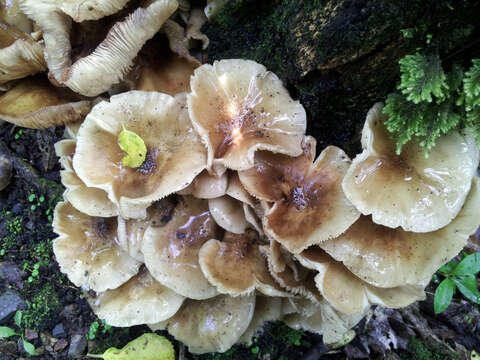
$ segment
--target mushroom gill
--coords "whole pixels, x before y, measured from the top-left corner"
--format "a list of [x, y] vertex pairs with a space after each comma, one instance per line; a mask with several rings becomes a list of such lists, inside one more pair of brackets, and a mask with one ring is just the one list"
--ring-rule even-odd
[[347, 197], [363, 215], [372, 215], [373, 222], [393, 228], [402, 227], [405, 231], [422, 232], [430, 232], [440, 229], [452, 221], [461, 209], [469, 190], [479, 162], [479, 150], [473, 138], [455, 131], [438, 139], [427, 159], [416, 141], [412, 141], [404, 147], [401, 154], [396, 154], [394, 138], [388, 132], [384, 124], [387, 117], [382, 113], [384, 105], [377, 103], [368, 113], [362, 133], [362, 144], [364, 151], [355, 158], [343, 181], [343, 189]]
[[[155, 201], [188, 186], [191, 182], [206, 166], [206, 150], [192, 129], [186, 108], [183, 93], [175, 97], [155, 92], [130, 91], [119, 95], [112, 96], [109, 102], [103, 101], [95, 106], [86, 118], [77, 135], [77, 149], [72, 163], [78, 176], [87, 186], [102, 189], [108, 193], [109, 199], [119, 206], [121, 216], [125, 218], [142, 218], [146, 216], [146, 208]], [[122, 129], [132, 131], [143, 140], [147, 148], [146, 160], [138, 168], [123, 166], [122, 159], [124, 154], [118, 144], [118, 137]]]
[[235, 170], [244, 170], [254, 166], [254, 155], [257, 150], [267, 150], [292, 156], [301, 155], [301, 141], [306, 129], [306, 116], [305, 111], [298, 101], [293, 101], [277, 76], [267, 71], [264, 66], [249, 60], [234, 59], [217, 61], [212, 65], [206, 64], [196, 69], [191, 80], [192, 91], [188, 96], [189, 112], [194, 126], [208, 149], [208, 167], [222, 173], [226, 167]]

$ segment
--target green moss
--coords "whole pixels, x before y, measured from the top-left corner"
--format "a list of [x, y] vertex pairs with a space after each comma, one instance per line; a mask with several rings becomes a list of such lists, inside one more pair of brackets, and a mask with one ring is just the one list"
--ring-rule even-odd
[[303, 331], [296, 330], [289, 327], [282, 322], [279, 322], [278, 325], [273, 328], [272, 335], [276, 338], [280, 339], [281, 342], [287, 345], [301, 346], [301, 340], [304, 334]]
[[58, 317], [58, 313], [61, 309], [61, 304], [53, 285], [49, 284], [45, 284], [33, 297], [31, 301], [27, 301], [27, 308], [23, 313], [23, 323], [26, 328], [33, 329], [38, 331], [43, 329], [54, 321]]
[[423, 341], [417, 337], [413, 337], [409, 342], [407, 348], [413, 357], [408, 357], [418, 360], [453, 360], [458, 358], [454, 354], [446, 353], [440, 349], [429, 349]]

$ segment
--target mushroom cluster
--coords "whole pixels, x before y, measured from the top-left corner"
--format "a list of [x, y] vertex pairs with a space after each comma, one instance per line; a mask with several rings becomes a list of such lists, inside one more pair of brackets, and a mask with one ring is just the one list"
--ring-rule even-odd
[[[369, 110], [362, 134], [363, 152], [351, 160], [342, 149], [329, 145], [317, 156], [315, 139], [306, 135], [306, 112], [300, 103], [292, 99], [279, 78], [257, 62], [235, 58], [202, 65], [189, 53], [188, 42], [192, 38], [207, 46], [209, 40], [200, 33], [203, 11], [192, 11], [186, 29], [169, 18], [179, 6], [175, 0], [150, 0], [141, 5], [127, 1], [17, 0], [30, 19], [22, 17], [21, 36], [7, 30], [0, 53], [22, 40], [34, 51], [40, 45], [36, 67], [21, 67], [25, 72], [17, 76], [12, 68], [4, 83], [12, 88], [0, 97], [0, 118], [35, 128], [67, 123], [65, 139], [54, 145], [63, 168], [64, 201], [55, 208], [53, 227], [58, 236], [52, 245], [60, 268], [75, 285], [82, 288], [94, 312], [113, 327], [146, 324], [154, 330], [165, 330], [188, 346], [191, 353], [224, 352], [237, 343], [250, 343], [268, 321], [281, 319], [291, 327], [321, 333], [326, 344], [343, 343], [349, 332], [375, 304], [396, 309], [425, 298], [424, 288], [435, 271], [458, 253], [479, 226], [480, 192], [476, 171], [479, 164], [479, 150], [469, 133], [453, 133], [440, 139], [427, 159], [414, 141], [397, 154], [393, 140], [385, 127], [381, 103]], [[143, 44], [162, 27], [171, 49], [161, 61], [150, 52], [155, 43]], [[48, 77], [36, 73], [49, 69]], [[78, 31], [88, 23], [88, 32]]]

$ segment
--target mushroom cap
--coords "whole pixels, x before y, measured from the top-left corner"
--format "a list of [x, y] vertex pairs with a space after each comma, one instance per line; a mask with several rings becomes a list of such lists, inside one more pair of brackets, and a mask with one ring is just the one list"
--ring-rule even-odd
[[209, 282], [215, 286], [220, 293], [228, 294], [232, 296], [237, 296], [252, 293], [256, 289], [268, 296], [289, 296], [275, 281], [270, 274], [268, 269], [267, 262], [260, 252], [258, 244], [258, 236], [252, 229], [243, 234], [234, 234], [226, 231], [223, 241], [212, 239], [205, 243], [201, 248], [199, 252], [199, 261], [202, 271]]
[[468, 193], [479, 162], [479, 150], [473, 138], [455, 131], [438, 139], [427, 159], [416, 141], [412, 141], [405, 145], [400, 155], [395, 154], [395, 142], [383, 124], [388, 117], [382, 114], [383, 104], [377, 103], [368, 113], [362, 134], [362, 144], [364, 151], [355, 158], [343, 181], [343, 189], [347, 197], [363, 215], [372, 215], [373, 222], [393, 228], [401, 226], [405, 231], [422, 232], [431, 232], [443, 227], [452, 221], [460, 210]]
[[21, 81], [8, 91], [0, 96], [0, 118], [16, 125], [29, 128], [39, 129], [62, 125], [70, 122], [74, 122], [82, 119], [91, 109], [91, 102], [86, 100], [80, 101], [73, 95], [63, 90], [54, 87], [44, 78], [37, 77], [25, 79]]
[[25, 38], [15, 40], [12, 44], [7, 47], [0, 49], [0, 84], [3, 84], [9, 81], [26, 77], [44, 71], [46, 68], [46, 64], [43, 53], [43, 47], [28, 36]]
[[123, 249], [131, 256], [144, 264], [144, 256], [141, 250], [145, 233], [145, 232], [149, 226], [155, 227], [159, 227], [166, 224], [170, 219], [175, 207], [174, 199], [168, 197], [153, 203], [147, 210], [147, 216], [143, 219], [132, 219], [126, 220], [119, 216], [118, 219], [118, 226], [117, 230], [118, 236], [118, 245]]
[[208, 200], [209, 208], [211, 214], [217, 224], [226, 230], [236, 234], [243, 234], [248, 227], [250, 226], [246, 219], [242, 204], [241, 202], [228, 196], [224, 196], [217, 198]]
[[241, 182], [239, 178], [238, 172], [232, 171], [228, 173], [228, 186], [226, 190], [226, 194], [231, 197], [235, 199], [251, 206], [255, 206], [254, 200], [244, 187]]
[[197, 176], [189, 186], [191, 194], [196, 197], [202, 199], [212, 199], [220, 197], [225, 195], [227, 188], [229, 180], [227, 173], [225, 173], [219, 176], [209, 174], [205, 169], [204, 171]]
[[311, 153], [307, 149], [302, 156], [295, 158], [264, 152], [257, 155], [255, 168], [239, 173], [240, 180], [249, 191], [256, 186], [255, 194], [262, 199], [267, 200], [273, 199], [275, 202], [272, 208], [268, 210], [263, 218], [264, 231], [271, 238], [275, 239], [293, 253], [298, 253], [311, 245], [316, 244], [339, 235], [349, 228], [358, 218], [360, 214], [344, 195], [342, 190], [341, 183], [350, 163], [347, 155], [341, 149], [329, 145], [320, 155], [314, 163], [311, 162]]
[[145, 270], [136, 275], [127, 282], [116, 289], [110, 290], [100, 293], [97, 297], [88, 299], [94, 313], [101, 319], [111, 326], [126, 327], [143, 324], [155, 323], [166, 320], [174, 315], [179, 309], [183, 303], [184, 297], [177, 294], [173, 291], [159, 283]]
[[168, 320], [168, 330], [171, 335], [188, 346], [189, 351], [194, 354], [199, 354], [211, 352], [225, 352], [238, 341], [241, 336], [247, 329], [252, 319], [254, 312], [256, 298], [255, 293], [247, 296], [232, 297], [227, 295], [221, 295], [202, 301], [186, 300], [183, 306], [173, 317]]
[[191, 41], [193, 40], [197, 40], [202, 42], [202, 49], [204, 50], [208, 48], [209, 42], [209, 38], [205, 34], [200, 31], [202, 27], [208, 20], [203, 10], [199, 8], [194, 8], [190, 10], [190, 15], [188, 19], [188, 23], [186, 29], [186, 38]]
[[347, 268], [361, 279], [375, 286], [382, 287], [394, 287], [404, 285], [415, 285], [432, 276], [440, 267], [454, 257], [465, 245], [470, 235], [474, 233], [480, 224], [480, 219], [478, 215], [480, 206], [479, 178], [474, 178], [471, 189], [463, 208], [454, 220], [444, 228], [430, 233], [417, 233], [407, 232], [401, 229], [392, 229], [373, 223], [369, 217], [363, 216], [342, 235], [334, 239], [323, 242], [319, 246], [335, 259], [344, 263]]
[[2, 1], [0, 8], [0, 19], [5, 22], [9, 25], [16, 28], [25, 33], [28, 34], [32, 31], [33, 26], [32, 22], [27, 17], [20, 9], [19, 0], [10, 0], [8, 1]]
[[[145, 209], [153, 202], [185, 187], [206, 167], [206, 150], [191, 127], [185, 107], [184, 95], [171, 96], [154, 92], [131, 91], [118, 95], [112, 96], [109, 102], [103, 101], [95, 106], [82, 124], [77, 137], [77, 149], [72, 163], [77, 174], [87, 186], [103, 189], [107, 192], [110, 200], [119, 205], [121, 216], [125, 218], [145, 217]], [[121, 161], [124, 154], [118, 145], [118, 136], [123, 128], [132, 131], [142, 138], [148, 150], [145, 162], [138, 168], [125, 167]]]
[[53, 225], [54, 231], [60, 236], [54, 240], [53, 247], [55, 256], [62, 272], [66, 274], [71, 282], [78, 286], [85, 286], [97, 292], [101, 292], [110, 289], [115, 289], [133, 277], [138, 271], [140, 263], [132, 258], [117, 245], [117, 229], [116, 218], [99, 218], [91, 217], [76, 210], [70, 203], [60, 202], [55, 209]]
[[188, 96], [189, 112], [194, 126], [208, 149], [208, 168], [214, 168], [214, 164], [235, 170], [244, 170], [254, 166], [254, 155], [257, 150], [267, 150], [292, 156], [301, 155], [301, 141], [306, 129], [306, 112], [298, 101], [293, 101], [277, 76], [267, 71], [264, 66], [249, 60], [233, 59], [217, 61], [212, 65], [206, 64], [196, 69], [191, 80], [192, 91]]
[[60, 171], [62, 184], [66, 189], [63, 195], [66, 200], [79, 211], [90, 216], [103, 217], [110, 217], [118, 215], [118, 207], [112, 202], [108, 198], [107, 194], [104, 190], [95, 188], [87, 187], [76, 174], [73, 168], [72, 160], [76, 147], [76, 140], [61, 140], [55, 144], [56, 155], [60, 157], [60, 162], [64, 170]]
[[59, 9], [71, 17], [76, 22], [82, 22], [88, 20], [97, 20], [103, 17], [114, 14], [126, 6], [129, 0], [63, 0], [59, 2]]
[[198, 300], [210, 298], [218, 294], [215, 288], [205, 278], [200, 268], [198, 257], [201, 246], [210, 239], [217, 237], [218, 229], [208, 209], [207, 201], [194, 198], [190, 196], [181, 197], [170, 219], [165, 226], [158, 227], [150, 226], [145, 232], [143, 239], [142, 248], [146, 265], [153, 277], [162, 284], [170, 288], [181, 295]]
[[238, 341], [238, 343], [242, 343], [247, 345], [247, 346], [251, 345], [253, 337], [260, 333], [265, 323], [272, 321], [275, 321], [280, 319], [282, 315], [282, 298], [269, 296], [261, 296], [257, 295], [255, 303], [255, 309], [253, 317], [246, 331], [242, 335]]
[[189, 49], [188, 39], [186, 38], [185, 29], [181, 25], [174, 21], [169, 19], [163, 25], [161, 30], [166, 36], [168, 40], [170, 49], [172, 52], [183, 58], [192, 64], [197, 66], [201, 64], [197, 59], [190, 54]]
[[370, 303], [393, 308], [397, 308], [407, 306], [413, 302], [425, 299], [424, 287], [420, 285], [411, 286], [411, 285], [388, 288], [379, 288], [368, 284], [360, 279], [349, 271], [342, 263], [338, 262], [333, 259], [321, 249], [317, 247], [312, 247], [297, 255], [298, 260], [306, 267], [318, 271], [318, 273], [315, 277], [315, 282], [321, 294], [335, 309], [345, 314], [350, 315], [363, 312], [370, 307]]
[[318, 303], [322, 301], [322, 297], [315, 284], [315, 273], [311, 271], [302, 271], [296, 263], [288, 263], [281, 251], [280, 244], [272, 240], [269, 246], [261, 246], [260, 249], [261, 253], [266, 257], [270, 274], [280, 286], [292, 294], [296, 295], [300, 295], [314, 302]]

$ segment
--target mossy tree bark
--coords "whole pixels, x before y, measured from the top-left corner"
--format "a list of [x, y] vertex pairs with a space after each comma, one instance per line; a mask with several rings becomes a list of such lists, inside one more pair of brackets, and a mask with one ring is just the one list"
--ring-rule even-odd
[[429, 52], [438, 51], [447, 69], [453, 61], [468, 63], [472, 57], [479, 57], [480, 24], [478, 18], [480, 3], [464, 0], [455, 2], [432, 0], [250, 0], [228, 0], [226, 5], [203, 29], [212, 42], [209, 48], [209, 61], [226, 58], [248, 58], [259, 62], [278, 75], [285, 83], [294, 97], [298, 98], [306, 108], [309, 117], [308, 132], [316, 137], [321, 148], [330, 144], [341, 146], [352, 155], [359, 150], [359, 133], [367, 111], [375, 102], [384, 100], [387, 94], [393, 91], [399, 78], [398, 60], [405, 55], [416, 51]]

